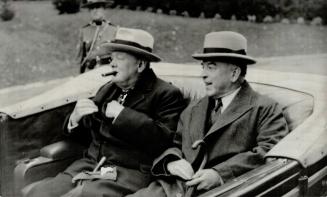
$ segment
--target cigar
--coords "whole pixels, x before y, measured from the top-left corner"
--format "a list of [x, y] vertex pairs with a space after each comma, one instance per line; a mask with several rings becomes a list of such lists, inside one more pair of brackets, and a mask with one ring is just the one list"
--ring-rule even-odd
[[116, 75], [118, 73], [115, 71], [110, 71], [112, 72], [104, 73], [103, 72], [102, 77], [104, 77], [112, 75]]

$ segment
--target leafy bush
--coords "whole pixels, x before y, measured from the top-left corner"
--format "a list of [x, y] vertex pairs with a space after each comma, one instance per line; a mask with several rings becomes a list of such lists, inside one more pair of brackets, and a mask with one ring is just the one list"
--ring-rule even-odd
[[143, 11], [148, 7], [152, 7], [155, 12], [159, 7], [164, 14], [169, 14], [171, 10], [175, 10], [178, 15], [185, 11], [192, 17], [198, 17], [203, 11], [205, 18], [213, 18], [217, 13], [224, 19], [231, 19], [233, 15], [239, 20], [247, 20], [251, 17], [255, 17], [257, 22], [262, 22], [265, 18], [269, 17], [277, 21], [284, 18], [292, 22], [302, 17], [305, 20], [311, 20], [317, 17], [321, 17], [326, 24], [327, 18], [327, 0], [164, 0], [160, 1], [148, 0], [115, 0], [115, 5], [120, 5], [135, 10], [138, 5]]
[[257, 23], [258, 22], [262, 22], [265, 17], [268, 16], [272, 16], [272, 17], [276, 16], [278, 12], [277, 11], [276, 5], [274, 1], [272, 0], [255, 0], [253, 6], [254, 11], [253, 12], [256, 16]]
[[327, 7], [327, 2], [324, 0], [306, 0], [303, 5], [305, 8], [304, 7], [305, 17], [309, 20], [311, 20], [317, 17], [321, 17], [323, 20], [324, 24], [326, 24], [327, 22], [327, 11], [326, 13]]
[[[321, 17], [326, 23], [327, 17], [327, 0], [238, 0], [236, 5], [232, 1], [228, 1], [227, 5], [234, 9], [234, 13], [238, 19], [242, 20], [246, 20], [248, 15], [256, 15], [256, 22], [262, 22], [266, 16], [276, 17], [276, 16], [289, 19], [294, 20], [300, 17], [305, 18], [303, 19], [311, 20], [316, 17]], [[228, 10], [226, 6], [222, 9]], [[224, 0], [220, 0], [219, 2], [225, 1]]]
[[222, 17], [224, 19], [230, 19], [232, 15], [235, 15], [238, 20], [248, 20], [248, 16], [251, 15], [251, 16], [255, 15], [258, 22], [262, 22], [263, 18], [266, 16], [275, 16], [277, 13], [276, 4], [275, 0], [221, 0], [216, 2], [212, 2], [210, 6], [214, 8], [213, 4], [217, 4], [219, 8], [219, 13]]
[[326, 26], [327, 24], [327, 11], [326, 13], [327, 7], [327, 2], [325, 1], [324, 1], [321, 6], [320, 9], [318, 9], [317, 15], [321, 17], [323, 20], [323, 22]]
[[76, 13], [80, 11], [80, 0], [53, 0], [52, 2], [55, 7], [59, 12], [59, 14], [61, 14], [68, 13], [68, 14], [72, 13]]
[[319, 9], [323, 6], [320, 6], [323, 4], [324, 0], [307, 0], [307, 1], [303, 3], [303, 9], [305, 14], [305, 18], [309, 19], [307, 20], [311, 20], [316, 17], [317, 17], [318, 11], [319, 13]]
[[216, 3], [218, 3], [218, 12], [221, 16], [222, 19], [231, 19], [232, 15], [234, 15], [235, 14], [237, 10], [237, 6], [236, 5], [237, 1], [233, 0], [222, 0]]
[[2, 2], [2, 4], [0, 10], [0, 16], [3, 21], [9, 21], [13, 19], [15, 15], [15, 13], [10, 7], [8, 2], [6, 1]]

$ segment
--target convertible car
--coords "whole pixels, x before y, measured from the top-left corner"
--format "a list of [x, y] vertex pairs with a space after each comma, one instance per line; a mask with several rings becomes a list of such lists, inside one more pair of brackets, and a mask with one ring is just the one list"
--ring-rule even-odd
[[[246, 78], [255, 90], [276, 100], [281, 104], [291, 132], [266, 155], [266, 164], [239, 177], [219, 187], [212, 189], [200, 197], [234, 196], [327, 196], [327, 77], [321, 75], [273, 71], [268, 69], [262, 70], [257, 66], [253, 68], [250, 67]], [[81, 156], [85, 147], [83, 143], [65, 138], [62, 134], [62, 126], [65, 116], [73, 109], [75, 101], [79, 98], [93, 97], [98, 89], [105, 83], [110, 81], [110, 77], [103, 77], [103, 73], [108, 72], [109, 68], [104, 66], [79, 76], [19, 87], [11, 91], [6, 90], [7, 99], [3, 99], [4, 91], [0, 92], [0, 100], [6, 100], [0, 104], [1, 170], [1, 196], [21, 196], [43, 178], [53, 176], [64, 169], [74, 160]], [[200, 75], [201, 67], [193, 64], [156, 63], [151, 66], [160, 77], [172, 83], [181, 89], [186, 99], [191, 100], [201, 97], [205, 94], [203, 85]], [[15, 94], [21, 97], [10, 96]]]

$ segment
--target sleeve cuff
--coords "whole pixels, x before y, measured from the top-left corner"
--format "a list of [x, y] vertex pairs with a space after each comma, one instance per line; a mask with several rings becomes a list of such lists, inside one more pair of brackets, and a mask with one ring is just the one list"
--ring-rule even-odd
[[212, 168], [218, 175], [219, 179], [218, 177], [218, 180], [221, 186], [222, 185], [225, 183], [218, 171], [214, 168]]
[[123, 109], [118, 113], [116, 117], [114, 117], [113, 121], [112, 119], [112, 124], [114, 124], [119, 115], [120, 115], [125, 108], [124, 106]]
[[219, 175], [223, 182], [227, 180], [231, 180], [235, 178], [235, 177], [232, 170], [229, 166], [216, 166], [212, 168], [219, 174]]
[[72, 129], [76, 128], [76, 126], [77, 128], [79, 124], [75, 121], [73, 120], [71, 116], [70, 116], [67, 127], [68, 131], [68, 133], [71, 133]]
[[168, 170], [167, 167], [167, 165], [169, 162], [181, 159], [181, 158], [176, 155], [170, 154], [171, 155], [166, 155], [166, 156], [162, 158], [157, 162], [153, 165], [151, 170], [153, 175], [156, 176], [169, 176], [171, 175]]

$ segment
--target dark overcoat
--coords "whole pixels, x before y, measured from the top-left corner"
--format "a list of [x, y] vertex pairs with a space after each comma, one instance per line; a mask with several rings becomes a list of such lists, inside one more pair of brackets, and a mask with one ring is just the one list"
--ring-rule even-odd
[[[274, 101], [253, 91], [247, 82], [244, 82], [240, 90], [230, 104], [220, 116], [211, 128], [206, 129], [207, 115], [209, 103], [209, 98], [205, 97], [189, 105], [182, 114], [179, 122], [175, 140], [175, 146], [166, 150], [159, 158], [155, 160], [152, 170], [153, 174], [157, 176], [159, 180], [153, 183], [147, 188], [131, 196], [177, 196], [185, 193], [185, 185], [181, 184], [183, 181], [172, 179], [172, 175], [167, 172], [166, 163], [170, 160], [175, 160], [180, 158], [184, 158], [193, 165], [192, 166], [196, 172], [206, 153], [208, 159], [204, 168], [211, 168], [216, 170], [222, 178], [225, 183], [232, 179], [263, 164], [264, 164], [264, 155], [280, 140], [288, 133], [288, 127], [280, 106]], [[196, 149], [192, 149], [192, 144], [198, 140], [202, 140], [204, 142], [202, 146]], [[198, 195], [205, 191], [197, 191]]]
[[[92, 171], [102, 156], [108, 158], [103, 166], [112, 165], [117, 166], [118, 174], [117, 181], [109, 180], [98, 180], [85, 182], [85, 190], [83, 196], [124, 196], [148, 185], [152, 179], [150, 171], [153, 161], [157, 157], [166, 149], [172, 145], [175, 131], [180, 114], [186, 105], [182, 94], [178, 88], [156, 77], [152, 70], [148, 69], [142, 75], [133, 89], [127, 96], [124, 103], [124, 108], [114, 121], [110, 118], [105, 118], [105, 112], [107, 103], [118, 98], [122, 90], [113, 83], [108, 83], [101, 88], [93, 100], [99, 108], [99, 112], [90, 115], [84, 116], [80, 122], [78, 127], [71, 131], [72, 138], [90, 138], [91, 142], [84, 158], [75, 162], [70, 166], [61, 174], [59, 174], [55, 180], [39, 186], [38, 190], [49, 191], [48, 193], [57, 193], [52, 195], [47, 194], [44, 196], [60, 196], [64, 191], [52, 191], [62, 189], [66, 190], [74, 187], [71, 183], [72, 177], [83, 170]], [[57, 178], [61, 176], [67, 178]], [[72, 186], [67, 188], [67, 184]], [[29, 196], [34, 196], [33, 193]]]

